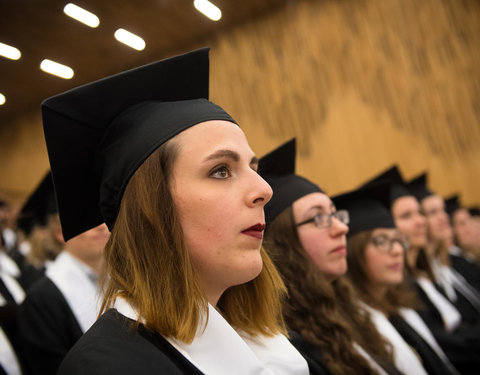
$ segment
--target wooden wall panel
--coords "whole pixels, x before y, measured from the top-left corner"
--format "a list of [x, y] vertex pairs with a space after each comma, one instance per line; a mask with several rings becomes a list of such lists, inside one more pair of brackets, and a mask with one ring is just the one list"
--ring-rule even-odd
[[256, 152], [261, 155], [295, 135], [300, 147], [298, 170], [318, 183], [333, 194], [349, 189], [396, 162], [408, 179], [427, 169], [431, 188], [444, 196], [459, 191], [464, 204], [480, 203], [480, 2], [472, 0], [376, 0], [332, 1], [297, 1], [275, 13], [218, 37], [212, 45], [212, 97], [230, 111], [241, 124]]

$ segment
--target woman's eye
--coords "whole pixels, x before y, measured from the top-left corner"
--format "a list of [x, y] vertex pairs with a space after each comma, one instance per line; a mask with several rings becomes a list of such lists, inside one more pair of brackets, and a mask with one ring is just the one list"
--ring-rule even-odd
[[219, 179], [225, 179], [229, 177], [229, 170], [226, 166], [222, 166], [213, 170], [210, 174], [210, 178], [211, 177]]

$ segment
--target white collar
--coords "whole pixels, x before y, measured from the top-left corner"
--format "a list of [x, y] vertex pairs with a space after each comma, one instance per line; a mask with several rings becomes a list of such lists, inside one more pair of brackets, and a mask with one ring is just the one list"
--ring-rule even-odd
[[91, 275], [94, 273], [92, 269], [74, 257], [66, 251], [62, 251], [50, 265], [46, 270], [46, 274], [58, 288], [63, 295], [73, 313], [83, 332], [89, 329], [92, 324], [96, 321], [100, 306], [101, 299], [100, 292], [97, 285], [92, 279]]
[[394, 360], [395, 365], [402, 373], [409, 374], [427, 375], [427, 373], [416, 354], [415, 354], [411, 348], [382, 312], [367, 305], [362, 302], [363, 305], [370, 315], [372, 323], [374, 324], [381, 335], [392, 344]]
[[[209, 304], [209, 317], [205, 331], [200, 324], [192, 344], [187, 344], [172, 338], [165, 338], [190, 361], [203, 372], [208, 375], [219, 375], [230, 374], [247, 375], [251, 374], [260, 375], [304, 375], [309, 374], [307, 362], [288, 340], [285, 336], [280, 334], [273, 337], [264, 337], [252, 338], [245, 334], [236, 332], [214, 307]], [[137, 321], [138, 315], [132, 307], [122, 299], [117, 299], [115, 307], [120, 313]]]
[[461, 322], [461, 316], [458, 310], [451, 304], [449, 300], [442, 295], [435, 287], [431, 281], [425, 277], [420, 276], [415, 279], [417, 283], [425, 293], [429, 299], [436, 308], [440, 314], [444, 324], [446, 331], [453, 331]]

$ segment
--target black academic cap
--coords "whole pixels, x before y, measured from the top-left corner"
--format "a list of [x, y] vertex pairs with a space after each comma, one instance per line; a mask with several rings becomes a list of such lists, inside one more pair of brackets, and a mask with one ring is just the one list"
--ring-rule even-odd
[[469, 207], [468, 210], [471, 216], [480, 216], [480, 207], [476, 206], [471, 206], [473, 207]]
[[391, 184], [387, 180], [386, 182], [378, 182], [374, 184], [334, 196], [332, 200], [337, 210], [344, 209], [349, 212], [350, 219], [348, 236], [350, 237], [362, 231], [371, 230], [378, 228], [395, 228], [395, 224], [389, 210], [390, 204], [390, 194]]
[[389, 205], [392, 206], [396, 199], [405, 196], [412, 196], [413, 194], [408, 189], [398, 167], [395, 164], [362, 184], [359, 188], [367, 188], [373, 185], [380, 183], [390, 183], [389, 194]]
[[458, 194], [454, 194], [444, 199], [445, 203], [445, 209], [447, 213], [451, 216], [455, 213], [454, 212], [461, 208], [461, 205], [459, 200], [459, 196]]
[[416, 197], [420, 203], [424, 198], [435, 194], [427, 187], [427, 173], [425, 172], [419, 175], [411, 180], [406, 184], [407, 189]]
[[284, 210], [292, 204], [298, 199], [308, 194], [315, 192], [323, 192], [317, 185], [300, 176], [295, 174], [296, 143], [296, 139], [293, 138], [261, 158], [259, 162], [259, 173], [267, 182], [272, 187], [273, 193], [272, 198], [265, 207], [265, 215], [267, 224], [271, 222]]
[[28, 236], [35, 226], [46, 226], [50, 215], [57, 213], [58, 211], [51, 172], [49, 170], [44, 177], [27, 199], [20, 212], [17, 222], [17, 228], [23, 230]]
[[234, 121], [223, 109], [208, 101], [209, 69], [208, 48], [198, 50], [156, 62], [93, 82], [48, 99], [41, 103], [45, 136], [58, 203], [63, 232], [65, 240], [105, 222], [111, 231], [114, 224], [125, 188], [130, 178], [147, 157], [161, 145], [182, 131], [201, 122], [212, 120]]

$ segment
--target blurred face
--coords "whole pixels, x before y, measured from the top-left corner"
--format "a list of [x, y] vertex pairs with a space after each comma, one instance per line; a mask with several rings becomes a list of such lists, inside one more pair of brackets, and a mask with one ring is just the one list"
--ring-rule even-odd
[[426, 220], [421, 211], [420, 206], [416, 198], [412, 196], [405, 196], [397, 199], [392, 206], [392, 214], [397, 228], [400, 232], [408, 237], [411, 246], [416, 248], [425, 247], [427, 243], [427, 229]]
[[480, 235], [476, 227], [477, 225], [469, 213], [466, 209], [459, 209], [454, 213], [453, 218], [453, 227], [456, 238], [457, 238], [458, 246], [467, 248], [474, 246], [480, 246]]
[[96, 262], [103, 257], [104, 248], [109, 238], [110, 234], [105, 223], [98, 226], [82, 233], [74, 237], [66, 242], [66, 250], [80, 260], [87, 264], [95, 263]]
[[245, 135], [237, 125], [224, 121], [207, 121], [187, 129], [173, 139], [180, 149], [173, 166], [172, 194], [186, 241], [186, 245], [210, 303], [215, 305], [223, 292], [229, 287], [245, 283], [259, 275], [263, 265], [260, 251], [265, 223], [263, 207], [270, 199], [273, 193], [270, 187], [257, 173], [258, 161], [248, 144]]
[[449, 217], [445, 210], [445, 204], [443, 198], [437, 195], [433, 195], [427, 197], [422, 200], [421, 204], [426, 220], [430, 239], [436, 242], [441, 242], [446, 243], [451, 241], [452, 231], [449, 221]]
[[[395, 229], [390, 229], [378, 228], [373, 231], [371, 239], [367, 245], [365, 251], [365, 257], [366, 273], [372, 286], [378, 288], [386, 288], [401, 283], [403, 279], [404, 255], [404, 248], [400, 242], [402, 239], [400, 233]], [[397, 239], [400, 241], [392, 241], [392, 239]]]
[[[348, 231], [348, 226], [340, 221], [335, 217], [331, 217], [331, 227], [318, 228], [314, 223], [303, 224], [297, 227], [298, 236], [303, 247], [312, 259], [321, 272], [331, 281], [346, 273], [347, 269], [346, 254], [346, 234]], [[299, 199], [293, 203], [293, 212], [295, 223], [299, 223], [309, 219], [318, 214], [328, 215], [336, 211], [335, 207], [329, 197], [322, 193], [316, 192], [307, 195]]]

